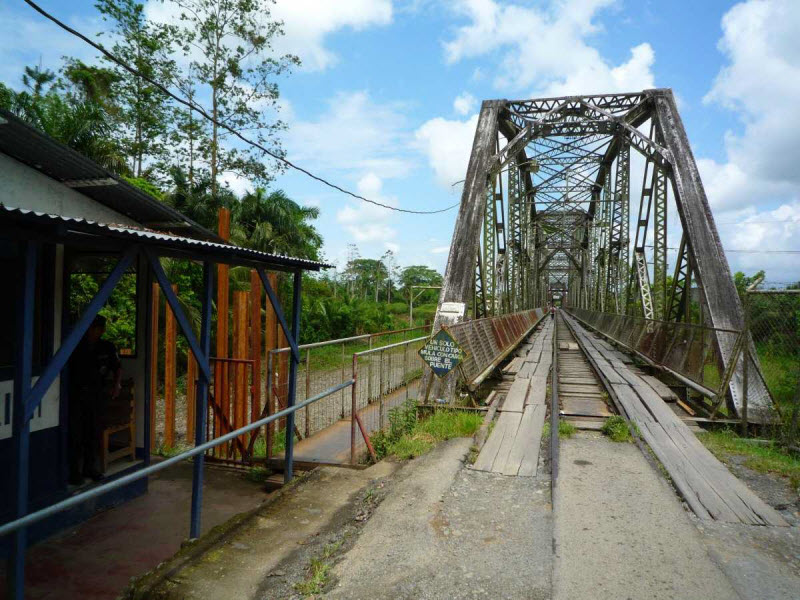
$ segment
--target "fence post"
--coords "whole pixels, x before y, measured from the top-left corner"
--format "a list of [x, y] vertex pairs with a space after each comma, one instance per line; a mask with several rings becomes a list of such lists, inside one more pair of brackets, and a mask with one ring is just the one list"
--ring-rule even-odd
[[[166, 310], [165, 349], [165, 411], [164, 448], [170, 448], [174, 447], [175, 411], [176, 373], [176, 354], [177, 328], [174, 313], [168, 304]], [[171, 289], [177, 293], [177, 285], [173, 284]]]
[[187, 364], [186, 387], [186, 443], [191, 444], [195, 437], [195, 426], [196, 418], [195, 411], [197, 364], [194, 356], [191, 350], [187, 350]]
[[[266, 392], [267, 414], [269, 416], [273, 414], [275, 398], [273, 396], [272, 386], [273, 384], [273, 370], [274, 354], [272, 349], [267, 349], [267, 387]], [[266, 427], [265, 442], [266, 444], [265, 455], [268, 459], [272, 457], [272, 453], [274, 422], [270, 422]]]
[[159, 298], [160, 290], [158, 282], [153, 282], [152, 285], [150, 335], [150, 363], [149, 367], [150, 371], [150, 413], [149, 417], [150, 421], [150, 452], [156, 450], [156, 419], [157, 397], [158, 371], [158, 342], [159, 320]]
[[382, 431], [385, 424], [385, 411], [383, 387], [384, 381], [384, 355], [385, 351], [381, 350], [380, 354], [379, 365], [379, 427]]
[[741, 423], [741, 428], [740, 432], [741, 436], [746, 437], [748, 433], [748, 388], [750, 349], [749, 342], [750, 338], [749, 333], [749, 324], [750, 320], [749, 309], [749, 297], [746, 291], [744, 297], [744, 327], [741, 335], [743, 336], [743, 346], [741, 352], [743, 359], [742, 398]]
[[[311, 350], [309, 347], [306, 354], [305, 393], [305, 399], [310, 398], [310, 362]], [[310, 433], [310, 409], [308, 405], [304, 409], [305, 426], [304, 427], [304, 437], [308, 437]]]
[[[344, 383], [345, 379], [345, 344], [343, 341], [341, 344], [341, 378], [340, 383]], [[340, 394], [341, 406], [341, 414], [340, 418], [344, 419], [345, 415], [344, 390], [341, 390]]]
[[351, 439], [351, 454], [350, 461], [352, 465], [356, 464], [355, 456], [356, 456], [355, 446], [356, 434], [356, 416], [357, 410], [358, 358], [357, 354], [353, 352], [352, 361], [352, 378], [353, 382], [351, 388], [351, 417], [350, 421], [351, 429], [350, 435]]
[[250, 422], [258, 420], [261, 413], [262, 385], [262, 326], [261, 309], [262, 287], [259, 276], [256, 270], [252, 268], [251, 272], [250, 293], [251, 298], [250, 307], [250, 335], [251, 348], [250, 352], [253, 362]]
[[408, 387], [409, 389], [410, 382], [408, 379], [408, 349], [409, 343], [404, 344], [403, 375], [403, 382], [405, 389], [405, 401], [408, 401], [409, 392]]

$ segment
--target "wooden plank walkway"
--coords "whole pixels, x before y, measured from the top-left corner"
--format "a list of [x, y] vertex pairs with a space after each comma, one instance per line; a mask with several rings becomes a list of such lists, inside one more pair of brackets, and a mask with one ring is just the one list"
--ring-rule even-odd
[[638, 427], [643, 437], [668, 472], [678, 490], [692, 509], [701, 519], [758, 525], [788, 526], [787, 522], [726, 469], [695, 436], [662, 399], [653, 387], [619, 358], [606, 342], [588, 332], [573, 318], [565, 314], [565, 319], [587, 354], [611, 386], [616, 397], [629, 417]]
[[474, 464], [472, 469], [514, 476], [534, 477], [537, 473], [541, 438], [546, 411], [545, 399], [548, 373], [551, 365], [552, 321], [548, 319], [543, 327], [518, 348], [517, 355], [503, 371], [507, 374], [517, 372], [500, 409], [500, 415], [492, 432]]

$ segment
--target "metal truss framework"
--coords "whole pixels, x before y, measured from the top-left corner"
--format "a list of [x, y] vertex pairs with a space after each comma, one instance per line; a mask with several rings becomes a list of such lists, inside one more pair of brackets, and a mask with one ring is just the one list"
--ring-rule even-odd
[[[482, 104], [439, 303], [465, 303], [467, 315], [477, 318], [527, 310], [555, 301], [573, 307], [672, 321], [698, 320], [715, 328], [742, 329], [745, 319], [671, 89], [656, 89], [635, 93], [565, 97], [515, 101], [491, 100]], [[674, 202], [680, 221], [673, 227], [683, 233], [670, 287], [667, 278], [667, 218], [669, 198]], [[766, 407], [771, 402], [759, 370], [757, 379], [748, 389], [748, 405]], [[742, 404], [736, 375], [730, 385], [729, 405], [736, 413]], [[735, 352], [725, 339], [716, 340], [725, 367]], [[434, 328], [458, 318], [439, 311]], [[632, 191], [633, 178], [642, 186]]]

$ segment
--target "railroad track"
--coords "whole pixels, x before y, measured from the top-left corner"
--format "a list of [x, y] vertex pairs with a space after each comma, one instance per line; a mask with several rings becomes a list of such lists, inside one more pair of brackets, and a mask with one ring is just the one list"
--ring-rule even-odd
[[556, 396], [558, 402], [559, 416], [579, 429], [599, 430], [606, 419], [615, 413], [603, 384], [586, 357], [572, 333], [564, 321], [563, 317], [559, 311], [556, 315], [556, 333], [554, 345], [557, 356], [556, 367], [554, 375], [557, 379]]

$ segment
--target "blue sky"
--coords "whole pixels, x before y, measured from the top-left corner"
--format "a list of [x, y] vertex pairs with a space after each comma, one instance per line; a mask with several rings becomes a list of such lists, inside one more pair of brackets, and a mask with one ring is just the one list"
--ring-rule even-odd
[[[800, 168], [800, 124], [795, 116], [800, 94], [800, 5], [792, 0], [701, 1], [594, 0], [520, 1], [279, 0], [272, 12], [285, 21], [286, 36], [279, 42], [280, 49], [298, 54], [305, 64], [282, 83], [283, 117], [290, 125], [283, 139], [289, 158], [364, 195], [405, 208], [427, 210], [445, 207], [459, 200], [460, 187], [450, 185], [463, 178], [480, 100], [490, 98], [522, 98], [557, 94], [632, 91], [649, 87], [671, 87], [676, 94], [726, 249], [749, 251], [728, 253], [732, 269], [766, 268], [770, 280], [799, 279], [795, 255], [751, 253], [757, 250], [800, 250]], [[375, 257], [392, 248], [400, 265], [426, 264], [441, 270], [446, 260], [456, 211], [432, 216], [403, 215], [352, 201], [296, 173], [286, 173], [275, 182], [298, 201], [321, 207], [319, 223], [328, 259], [344, 264], [349, 241], [357, 244], [362, 256]], [[53, 29], [20, 1], [0, 0], [0, 80], [17, 86], [22, 65], [40, 61], [55, 68], [61, 55], [91, 56], [87, 49]], [[97, 31], [101, 26], [91, 0], [41, 1], [42, 5], [85, 32]], [[155, 19], [168, 13], [168, 6], [152, 1], [149, 8]], [[240, 189], [245, 183], [231, 179], [231, 185]]]

